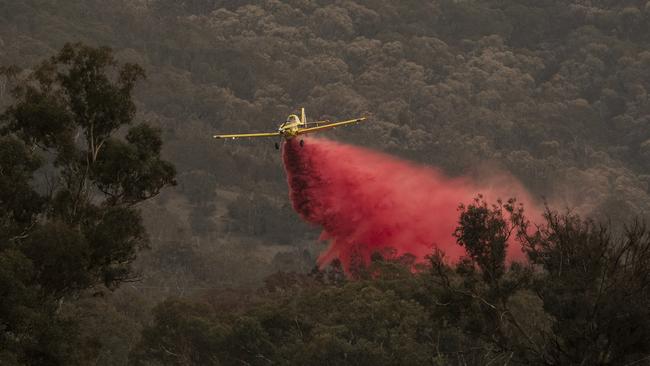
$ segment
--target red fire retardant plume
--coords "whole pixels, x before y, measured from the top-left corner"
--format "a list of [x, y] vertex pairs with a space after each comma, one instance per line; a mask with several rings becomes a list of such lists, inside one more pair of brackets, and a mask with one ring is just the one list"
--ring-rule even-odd
[[[283, 154], [293, 208], [307, 221], [323, 228], [321, 239], [329, 241], [329, 248], [319, 257], [318, 264], [322, 267], [337, 257], [347, 269], [353, 256], [367, 262], [373, 252], [393, 248], [398, 256], [407, 253], [413, 254], [420, 261], [433, 252], [436, 247], [444, 251], [447, 259], [454, 263], [465, 253], [463, 248], [457, 245], [452, 234], [457, 226], [459, 216], [458, 205], [470, 203], [477, 194], [482, 194], [488, 202], [515, 197], [524, 204], [529, 217], [537, 211], [531, 204], [531, 199], [519, 183], [509, 177], [500, 177], [483, 184], [464, 178], [448, 178], [436, 169], [417, 165], [380, 153], [323, 139], [305, 139], [304, 148], [300, 146], [297, 138], [284, 143]], [[508, 258], [519, 259], [523, 256], [520, 248], [510, 245], [508, 249]]]

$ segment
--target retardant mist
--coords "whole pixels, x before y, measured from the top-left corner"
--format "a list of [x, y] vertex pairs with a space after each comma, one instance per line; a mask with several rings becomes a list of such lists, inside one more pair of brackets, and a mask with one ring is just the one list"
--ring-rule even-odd
[[[338, 257], [347, 270], [353, 256], [367, 262], [373, 252], [393, 248], [396, 255], [409, 253], [422, 260], [436, 248], [443, 250], [449, 260], [455, 263], [464, 253], [464, 249], [457, 245], [452, 235], [457, 225], [459, 215], [458, 204], [469, 203], [480, 192], [490, 203], [499, 198], [516, 197], [519, 202], [523, 202], [528, 216], [535, 215], [539, 212], [533, 205], [529, 195], [517, 181], [504, 174], [492, 178], [487, 182], [474, 182], [467, 178], [448, 178], [439, 171], [430, 167], [416, 165], [381, 153], [328, 140], [310, 138], [302, 148], [296, 138], [284, 144], [283, 155], [293, 207], [305, 221], [318, 225], [323, 229], [321, 239], [329, 242], [329, 246], [319, 257], [318, 263], [321, 267]], [[521, 248], [509, 245], [508, 255], [511, 260], [523, 257]]]

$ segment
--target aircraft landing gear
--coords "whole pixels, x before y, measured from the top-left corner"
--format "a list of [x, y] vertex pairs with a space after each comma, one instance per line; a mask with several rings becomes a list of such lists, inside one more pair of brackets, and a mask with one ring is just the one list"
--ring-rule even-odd
[[274, 145], [276, 150], [279, 150], [279, 143], [277, 142], [276, 141]]
[[300, 142], [300, 146], [303, 147], [304, 145], [304, 140], [301, 139]]

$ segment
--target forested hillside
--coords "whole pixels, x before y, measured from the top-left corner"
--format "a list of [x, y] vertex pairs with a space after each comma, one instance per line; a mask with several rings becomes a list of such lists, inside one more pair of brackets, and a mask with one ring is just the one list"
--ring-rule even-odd
[[[160, 130], [162, 144], [161, 157], [175, 165], [177, 185], [138, 205], [150, 243], [133, 264], [140, 279], [113, 291], [94, 287], [56, 310], [81, 322], [78, 331], [87, 351], [73, 362], [84, 364], [125, 365], [129, 353], [134, 364], [267, 364], [334, 364], [347, 363], [392, 364], [440, 363], [483, 364], [485, 348], [498, 355], [498, 361], [579, 363], [599, 339], [568, 356], [565, 349], [546, 349], [541, 339], [531, 338], [533, 344], [516, 344], [515, 322], [508, 323], [500, 335], [481, 333], [497, 320], [463, 318], [481, 305], [469, 301], [463, 310], [450, 315], [448, 334], [435, 333], [440, 309], [430, 305], [456, 299], [446, 287], [436, 287], [436, 295], [421, 295], [420, 281], [428, 282], [430, 273], [412, 278], [400, 267], [395, 274], [410, 290], [404, 290], [391, 279], [377, 285], [369, 278], [347, 284], [336, 268], [314, 274], [330, 280], [274, 273], [281, 271], [310, 272], [322, 247], [317, 241], [318, 230], [303, 224], [291, 208], [281, 158], [271, 141], [215, 141], [210, 137], [217, 132], [269, 131], [302, 106], [313, 119], [335, 119], [371, 114], [371, 123], [326, 133], [328, 137], [375, 149], [423, 164], [439, 167], [451, 176], [483, 174], [485, 170], [508, 171], [521, 180], [528, 190], [561, 211], [568, 206], [579, 214], [611, 222], [614, 234], [632, 217], [650, 218], [650, 1], [470, 0], [404, 1], [244, 0], [0, 0], [0, 112], [15, 104], [14, 79], [26, 77], [69, 42], [110, 47], [118, 62], [138, 64], [147, 76], [133, 85], [134, 118]], [[392, 358], [381, 352], [370, 358], [367, 353], [390, 340], [379, 337], [361, 342], [347, 336], [392, 330], [398, 320], [378, 330], [340, 328], [341, 322], [373, 323], [373, 319], [354, 318], [367, 307], [423, 326], [401, 330], [399, 347], [383, 350], [415, 358]], [[537, 305], [540, 330], [572, 344], [574, 335], [550, 332], [557, 326], [542, 315], [545, 310], [556, 319], [570, 318], [567, 308]], [[582, 362], [607, 364], [643, 351], [644, 334], [637, 343]], [[270, 301], [252, 290], [265, 283], [282, 282], [271, 289], [295, 286]], [[283, 305], [305, 315], [307, 325], [292, 328], [284, 323], [299, 321], [281, 312]], [[329, 354], [309, 359], [321, 348], [359, 355], [342, 361]], [[175, 349], [179, 342], [155, 338], [179, 328], [187, 348]], [[540, 289], [548, 298], [563, 296], [570, 286]], [[577, 237], [595, 234], [594, 227], [574, 223]], [[205, 352], [201, 349], [232, 349], [230, 342], [247, 346], [231, 353]], [[193, 300], [162, 303], [152, 314], [151, 309], [170, 295]], [[337, 308], [341, 318], [321, 319], [319, 313]], [[287, 339], [288, 348], [271, 347], [268, 340]], [[434, 343], [443, 347], [420, 354], [412, 351]], [[483, 350], [461, 361], [465, 347]], [[341, 301], [321, 308], [309, 304], [320, 301]], [[343, 300], [361, 291], [361, 303]], [[54, 358], [50, 364], [70, 364], [74, 361]], [[483, 338], [495, 336], [504, 342], [495, 345]], [[294, 293], [304, 287], [311, 289], [302, 298]], [[532, 297], [533, 287], [515, 296]], [[36, 171], [37, 165], [24, 167], [26, 174]], [[313, 352], [297, 353], [306, 343]], [[304, 304], [291, 303], [294, 294]], [[632, 302], [639, 310], [648, 304]], [[583, 283], [596, 283], [596, 275]], [[232, 310], [222, 318], [221, 309]]]

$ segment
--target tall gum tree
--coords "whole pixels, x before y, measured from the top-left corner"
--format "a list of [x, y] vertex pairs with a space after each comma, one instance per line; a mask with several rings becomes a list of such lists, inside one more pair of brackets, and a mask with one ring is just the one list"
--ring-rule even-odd
[[0, 363], [57, 364], [72, 362], [63, 342], [65, 337], [56, 337], [65, 327], [69, 332], [69, 322], [57, 318], [58, 309], [63, 301], [73, 298], [82, 290], [102, 285], [112, 289], [133, 278], [131, 264], [139, 250], [147, 246], [148, 240], [137, 205], [155, 196], [166, 186], [175, 184], [175, 168], [160, 157], [162, 143], [159, 130], [143, 124], [134, 124], [136, 108], [131, 96], [136, 83], [146, 75], [140, 65], [117, 62], [109, 48], [95, 48], [79, 44], [66, 44], [59, 53], [39, 65], [25, 77], [18, 79], [16, 71], [7, 76], [13, 82], [12, 95], [15, 101], [1, 114], [0, 125], [0, 310], [0, 349], [14, 350], [0, 354]]

